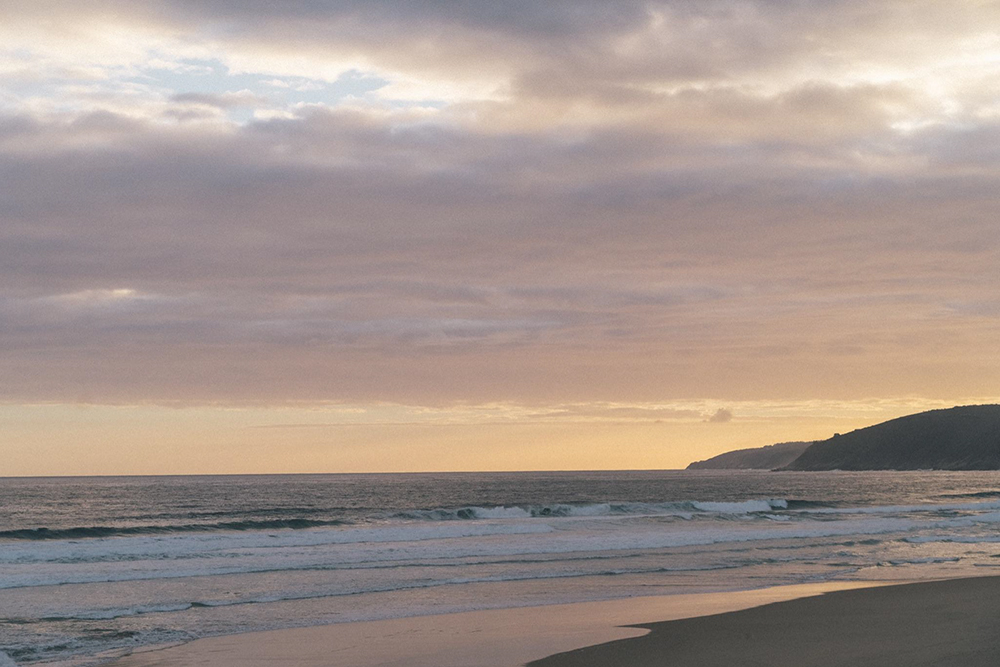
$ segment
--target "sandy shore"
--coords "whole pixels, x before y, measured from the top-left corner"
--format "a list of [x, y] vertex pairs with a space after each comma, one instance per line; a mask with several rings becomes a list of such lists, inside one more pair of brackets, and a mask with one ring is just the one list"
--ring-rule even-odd
[[282, 665], [298, 667], [517, 667], [549, 655], [613, 640], [644, 635], [649, 631], [637, 624], [715, 614], [833, 591], [877, 584], [839, 582], [835, 583], [789, 586], [731, 593], [687, 594], [528, 608], [493, 610], [252, 633], [209, 638], [166, 649], [138, 653], [115, 662], [114, 667], [271, 667]]
[[559, 654], [531, 663], [531, 667], [664, 667], [668, 666], [717, 667], [864, 667], [994, 667], [1000, 664], [1000, 576], [921, 583], [833, 593], [719, 615], [640, 625], [651, 632], [645, 635]]

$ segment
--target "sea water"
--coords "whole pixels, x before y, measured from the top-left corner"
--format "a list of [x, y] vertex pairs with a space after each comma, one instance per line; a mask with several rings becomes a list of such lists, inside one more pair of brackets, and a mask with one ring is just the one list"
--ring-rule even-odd
[[68, 661], [87, 666], [139, 649], [230, 633], [472, 610], [705, 591], [723, 591], [832, 580], [903, 579], [987, 574], [1000, 565], [1000, 472], [851, 472], [811, 473], [645, 471], [611, 472], [0, 479], [0, 665]]

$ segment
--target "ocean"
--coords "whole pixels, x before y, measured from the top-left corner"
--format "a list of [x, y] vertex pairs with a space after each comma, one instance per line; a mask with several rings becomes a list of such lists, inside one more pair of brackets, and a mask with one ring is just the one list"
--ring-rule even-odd
[[727, 591], [832, 580], [903, 580], [991, 573], [1000, 565], [1000, 472], [846, 472], [812, 473], [640, 471], [624, 472], [488, 473], [58, 478], [0, 478], [0, 665], [53, 662], [92, 666], [139, 649], [229, 633], [463, 611], [679, 593]]

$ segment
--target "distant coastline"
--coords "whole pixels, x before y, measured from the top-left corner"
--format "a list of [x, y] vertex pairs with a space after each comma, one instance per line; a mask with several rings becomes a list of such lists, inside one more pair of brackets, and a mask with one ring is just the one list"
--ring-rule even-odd
[[769, 470], [783, 467], [791, 463], [801, 455], [813, 442], [787, 442], [755, 448], [742, 449], [724, 453], [706, 460], [693, 462], [686, 469], [695, 470]]
[[814, 471], [849, 470], [1000, 470], [1000, 405], [972, 405], [923, 412], [902, 417], [816, 442], [791, 442], [729, 452], [688, 465], [688, 470], [711, 469], [748, 469]]

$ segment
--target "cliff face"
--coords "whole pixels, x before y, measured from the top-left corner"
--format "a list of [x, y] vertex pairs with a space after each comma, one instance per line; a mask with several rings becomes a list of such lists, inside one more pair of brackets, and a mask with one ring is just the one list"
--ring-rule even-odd
[[931, 411], [903, 417], [817, 442], [781, 468], [787, 470], [991, 470], [1000, 469], [1000, 405], [978, 405]]
[[738, 450], [722, 454], [707, 460], [691, 463], [687, 469], [691, 470], [714, 469], [759, 469], [770, 470], [788, 465], [810, 446], [813, 442], [787, 442], [756, 448]]

